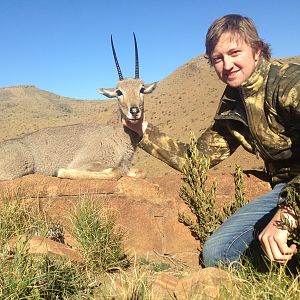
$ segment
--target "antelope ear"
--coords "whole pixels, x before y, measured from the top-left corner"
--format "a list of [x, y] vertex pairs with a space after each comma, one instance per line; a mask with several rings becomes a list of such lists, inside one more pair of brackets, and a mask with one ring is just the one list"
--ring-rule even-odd
[[144, 87], [145, 89], [143, 93], [145, 94], [149, 94], [149, 93], [153, 92], [157, 85], [157, 82], [156, 82], [149, 84], [145, 84]]
[[96, 90], [98, 93], [102, 94], [107, 97], [109, 98], [113, 98], [117, 97], [116, 89], [114, 88], [100, 88]]

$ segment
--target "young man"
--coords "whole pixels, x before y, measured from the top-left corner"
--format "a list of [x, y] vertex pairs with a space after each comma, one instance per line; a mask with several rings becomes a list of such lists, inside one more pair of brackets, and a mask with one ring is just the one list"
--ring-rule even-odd
[[[300, 192], [300, 65], [292, 64], [270, 63], [270, 49], [259, 37], [254, 24], [249, 18], [238, 15], [226, 15], [216, 20], [208, 30], [206, 38], [206, 55], [218, 76], [227, 86], [221, 99], [220, 104], [212, 125], [197, 140], [199, 150], [211, 159], [211, 168], [228, 157], [241, 145], [248, 151], [256, 155], [260, 155], [264, 161], [266, 169], [271, 179], [272, 191], [261, 197], [250, 202], [227, 220], [206, 242], [203, 249], [203, 262], [205, 266], [216, 266], [236, 261], [248, 250], [252, 250], [252, 254], [261, 257], [263, 253], [272, 261], [284, 263], [291, 259], [296, 250], [295, 244], [288, 245], [287, 241], [289, 232], [278, 225], [282, 214], [289, 218], [294, 226], [298, 226], [295, 215], [284, 198], [288, 188]], [[174, 168], [181, 171], [184, 164], [187, 145], [173, 140], [145, 121], [135, 124], [126, 119], [122, 122], [141, 136], [140, 147], [149, 153], [165, 162]]]

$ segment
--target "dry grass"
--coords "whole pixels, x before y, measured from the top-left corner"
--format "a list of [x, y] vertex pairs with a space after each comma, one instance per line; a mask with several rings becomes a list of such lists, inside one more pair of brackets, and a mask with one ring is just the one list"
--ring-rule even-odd
[[[185, 269], [180, 270], [160, 261], [155, 262], [148, 259], [133, 259], [131, 265], [124, 268], [123, 261], [124, 254], [121, 241], [116, 243], [116, 239], [111, 239], [110, 235], [114, 232], [110, 217], [86, 198], [80, 203], [75, 212], [73, 223], [82, 224], [76, 228], [78, 237], [86, 251], [87, 262], [85, 266], [79, 265], [65, 259], [56, 259], [41, 255], [33, 256], [28, 254], [24, 243], [20, 242], [13, 255], [5, 246], [7, 240], [12, 236], [26, 232], [31, 228], [50, 223], [38, 207], [33, 206], [33, 202], [22, 198], [19, 192], [5, 195], [2, 199], [1, 204], [0, 224], [6, 224], [0, 227], [1, 244], [2, 243], [0, 259], [0, 299], [138, 299], [175, 299], [173, 293], [157, 289], [156, 279], [159, 274], [174, 274], [179, 281], [181, 277], [189, 278], [189, 272]], [[259, 273], [249, 265], [244, 265], [238, 270], [228, 268], [231, 284], [236, 288], [222, 288], [222, 293], [218, 299], [298, 299], [299, 291], [299, 276], [292, 275], [284, 268], [277, 268], [273, 266], [268, 273]], [[191, 289], [183, 299], [209, 299], [199, 295], [199, 289]], [[112, 246], [105, 245], [101, 250], [102, 236], [106, 242], [113, 241]], [[104, 259], [108, 253], [113, 253], [106, 262]], [[112, 264], [112, 257], [117, 260]], [[101, 263], [105, 263], [106, 267], [100, 266]]]

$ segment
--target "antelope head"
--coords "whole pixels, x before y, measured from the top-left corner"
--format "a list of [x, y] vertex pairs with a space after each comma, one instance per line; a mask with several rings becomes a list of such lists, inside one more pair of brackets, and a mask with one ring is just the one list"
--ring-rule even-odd
[[100, 93], [110, 98], [117, 98], [122, 117], [125, 117], [133, 121], [135, 120], [139, 120], [143, 114], [144, 108], [144, 95], [152, 92], [156, 87], [157, 83], [148, 84], [144, 84], [143, 80], [139, 79], [139, 70], [138, 49], [135, 34], [133, 33], [134, 37], [135, 49], [135, 78], [123, 78], [120, 66], [118, 61], [113, 42], [112, 35], [111, 38], [111, 42], [112, 50], [116, 66], [118, 72], [119, 78], [116, 88], [103, 88], [96, 90]]

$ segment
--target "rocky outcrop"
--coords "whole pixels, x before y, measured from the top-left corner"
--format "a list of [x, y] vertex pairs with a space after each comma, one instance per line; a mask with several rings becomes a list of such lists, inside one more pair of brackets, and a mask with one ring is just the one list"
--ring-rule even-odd
[[[189, 210], [178, 195], [181, 183], [181, 175], [173, 175], [146, 179], [123, 177], [119, 181], [109, 180], [69, 180], [43, 176], [35, 174], [11, 181], [0, 181], [0, 193], [12, 193], [17, 190], [20, 197], [30, 198], [34, 201], [38, 201], [43, 210], [55, 222], [60, 223], [69, 228], [70, 224], [69, 214], [82, 197], [91, 197], [100, 205], [109, 208], [113, 213], [116, 223], [125, 233], [126, 249], [133, 255], [140, 257], [147, 257], [152, 256], [170, 259], [175, 263], [187, 265], [193, 267], [198, 267], [199, 244], [191, 235], [188, 229], [178, 221], [178, 212], [183, 210], [189, 213]], [[233, 198], [234, 192], [233, 180], [230, 176], [222, 174], [212, 173], [210, 177], [218, 177], [217, 205], [219, 205]], [[268, 185], [252, 176], [245, 178], [246, 191], [250, 199], [269, 189]]]

